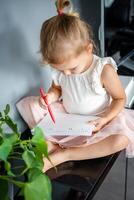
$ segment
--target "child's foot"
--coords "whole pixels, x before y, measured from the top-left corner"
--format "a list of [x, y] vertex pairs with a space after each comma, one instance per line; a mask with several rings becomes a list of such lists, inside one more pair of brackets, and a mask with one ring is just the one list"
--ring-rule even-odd
[[49, 157], [51, 161], [51, 162], [45, 157], [43, 158], [44, 166], [42, 172], [43, 170], [43, 173], [57, 165], [62, 163], [68, 160], [68, 159], [65, 152], [66, 152], [66, 149], [61, 148], [58, 144], [57, 150], [56, 148], [55, 151], [52, 152]]
[[58, 144], [55, 144], [50, 141], [47, 140], [46, 142], [48, 146], [48, 153], [50, 154], [56, 150], [59, 146]]

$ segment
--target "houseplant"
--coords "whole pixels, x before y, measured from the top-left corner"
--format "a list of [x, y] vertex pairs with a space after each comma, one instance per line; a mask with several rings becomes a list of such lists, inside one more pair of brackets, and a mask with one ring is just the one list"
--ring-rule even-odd
[[[22, 139], [22, 133], [18, 129], [17, 124], [13, 121], [9, 115], [10, 110], [10, 106], [6, 104], [6, 108], [0, 113], [0, 200], [9, 200], [8, 193], [8, 184], [11, 183], [17, 186], [20, 190], [19, 195], [23, 196], [24, 200], [51, 200], [51, 183], [49, 179], [46, 175], [42, 173], [43, 163], [42, 159], [44, 155], [46, 157], [49, 159], [48, 154], [46, 141], [45, 143], [44, 138], [41, 128], [37, 127], [35, 128], [33, 137], [26, 140]], [[7, 132], [8, 129], [8, 134]]]

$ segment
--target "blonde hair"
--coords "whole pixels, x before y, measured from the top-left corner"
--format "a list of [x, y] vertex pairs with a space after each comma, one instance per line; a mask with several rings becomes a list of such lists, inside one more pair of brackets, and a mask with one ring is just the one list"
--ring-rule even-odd
[[42, 59], [44, 63], [59, 64], [63, 63], [64, 61], [72, 56], [78, 56], [85, 48], [89, 43], [93, 43], [93, 52], [97, 49], [93, 40], [93, 34], [91, 26], [81, 19], [80, 18], [78, 13], [73, 11], [72, 5], [70, 1], [66, 0], [59, 0], [55, 2], [57, 6], [57, 11], [60, 11], [61, 13], [49, 19], [44, 22], [41, 29], [40, 40], [40, 51], [42, 55]]

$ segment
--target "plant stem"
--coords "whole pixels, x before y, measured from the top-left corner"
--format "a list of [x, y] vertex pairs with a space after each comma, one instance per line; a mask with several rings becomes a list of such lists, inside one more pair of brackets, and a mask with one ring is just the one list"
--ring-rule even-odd
[[21, 144], [26, 144], [31, 142], [30, 139], [28, 140], [21, 141], [20, 139], [20, 141], [15, 143], [14, 145], [15, 147]]
[[24, 174], [28, 169], [29, 168], [25, 168], [20, 175], [20, 176], [24, 175]]
[[12, 180], [14, 179], [9, 179], [8, 176], [1, 176], [0, 174], [0, 179], [6, 180], [18, 186], [18, 187], [22, 187], [26, 184], [25, 183], [18, 181]]

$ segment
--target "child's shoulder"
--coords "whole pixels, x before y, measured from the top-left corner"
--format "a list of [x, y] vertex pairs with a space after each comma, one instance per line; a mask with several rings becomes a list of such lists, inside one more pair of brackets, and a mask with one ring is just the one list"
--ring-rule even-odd
[[95, 65], [95, 66], [94, 70], [100, 74], [101, 74], [102, 71], [105, 65], [109, 65], [112, 66], [116, 71], [117, 69], [117, 65], [113, 58], [111, 57], [100, 57], [96, 55], [94, 55]]
[[94, 55], [94, 67], [92, 73], [92, 89], [96, 92], [94, 93], [101, 94], [105, 94], [106, 92], [106, 91], [103, 87], [101, 82], [102, 72], [105, 66], [107, 67], [108, 65], [112, 66], [115, 71], [117, 70], [117, 66], [116, 63], [112, 57], [104, 57], [102, 58], [96, 55]]

